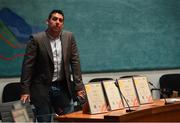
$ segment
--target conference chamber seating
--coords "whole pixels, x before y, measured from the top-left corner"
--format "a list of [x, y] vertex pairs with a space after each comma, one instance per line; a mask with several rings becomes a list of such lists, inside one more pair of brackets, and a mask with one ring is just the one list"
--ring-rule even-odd
[[[13, 122], [13, 117], [12, 119], [11, 111], [13, 107], [12, 107], [14, 103], [20, 101], [21, 90], [20, 83], [21, 82], [12, 82], [14, 83], [9, 83], [4, 87], [2, 95], [2, 104], [0, 104], [1, 109], [0, 110], [0, 119], [4, 122]], [[24, 103], [23, 105], [27, 110], [27, 112], [30, 118], [33, 118], [31, 119], [35, 120], [34, 114], [32, 109], [32, 105], [31, 105], [28, 103]]]
[[2, 95], [2, 101], [3, 103], [8, 102], [20, 100], [21, 91], [20, 82], [12, 82], [14, 83], [9, 83], [4, 87]]
[[89, 81], [89, 83], [96, 82], [100, 82], [109, 80], [113, 80], [113, 78], [108, 78], [104, 77], [106, 78], [94, 78]]
[[[161, 76], [159, 80], [160, 88], [161, 92], [163, 93], [165, 97], [170, 97], [168, 98], [173, 97], [175, 97], [180, 96], [180, 74], [176, 74], [176, 73], [174, 74], [165, 74]], [[162, 96], [161, 94], [161, 98], [163, 98]]]

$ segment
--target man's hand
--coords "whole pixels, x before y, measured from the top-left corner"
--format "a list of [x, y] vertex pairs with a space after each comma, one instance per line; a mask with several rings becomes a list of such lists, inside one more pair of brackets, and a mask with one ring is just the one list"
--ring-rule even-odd
[[85, 96], [86, 94], [84, 90], [79, 91], [77, 92], [77, 96], [79, 96], [84, 99], [85, 99]]
[[26, 101], [30, 102], [30, 95], [28, 94], [23, 94], [22, 96], [21, 94], [21, 99], [20, 99], [24, 104]]
[[79, 105], [83, 105], [87, 100], [87, 99], [86, 95], [85, 90], [82, 90], [77, 92], [77, 96], [78, 102], [81, 104]]

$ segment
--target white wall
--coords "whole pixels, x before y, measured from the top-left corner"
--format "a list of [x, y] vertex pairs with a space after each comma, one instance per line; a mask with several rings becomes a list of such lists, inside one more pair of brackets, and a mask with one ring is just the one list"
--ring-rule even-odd
[[[86, 83], [90, 80], [97, 77], [110, 77], [114, 79], [117, 79], [122, 76], [133, 75], [142, 75], [147, 76], [148, 80], [154, 84], [158, 89], [159, 85], [159, 79], [161, 75], [169, 73], [180, 73], [180, 70], [160, 70], [158, 71], [146, 71], [130, 72], [122, 72], [106, 73], [100, 73], [84, 74], [82, 76], [83, 78], [83, 82]], [[2, 95], [3, 87], [7, 84], [11, 82], [19, 82], [20, 80], [20, 78], [1, 78], [0, 81], [0, 103], [2, 100]], [[155, 99], [159, 98], [159, 92], [154, 92], [153, 94], [153, 98]]]

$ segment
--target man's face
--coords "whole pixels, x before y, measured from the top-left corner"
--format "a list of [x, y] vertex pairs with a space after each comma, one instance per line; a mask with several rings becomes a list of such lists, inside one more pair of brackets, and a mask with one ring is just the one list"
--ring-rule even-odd
[[64, 24], [64, 19], [62, 15], [58, 13], [53, 13], [55, 14], [52, 14], [51, 18], [47, 21], [48, 25], [48, 27], [52, 32], [57, 33], [61, 32], [62, 29]]

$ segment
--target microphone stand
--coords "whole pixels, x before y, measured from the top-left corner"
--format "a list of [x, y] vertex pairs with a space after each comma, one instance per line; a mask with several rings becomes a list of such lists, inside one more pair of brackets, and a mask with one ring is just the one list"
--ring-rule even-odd
[[[126, 104], [128, 109], [126, 109], [126, 112], [131, 112], [136, 110], [131, 109], [125, 97], [122, 93], [120, 89], [121, 88], [118, 88], [118, 89], [120, 93], [120, 94], [125, 101]], [[119, 87], [118, 82], [117, 78], [115, 82], [116, 87]]]
[[172, 103], [168, 102], [167, 101], [165, 96], [159, 88], [155, 87], [154, 84], [150, 82], [148, 82], [153, 88], [154, 86], [154, 89], [158, 90], [159, 91], [161, 96], [163, 97], [165, 104], [165, 105], [170, 104]]

